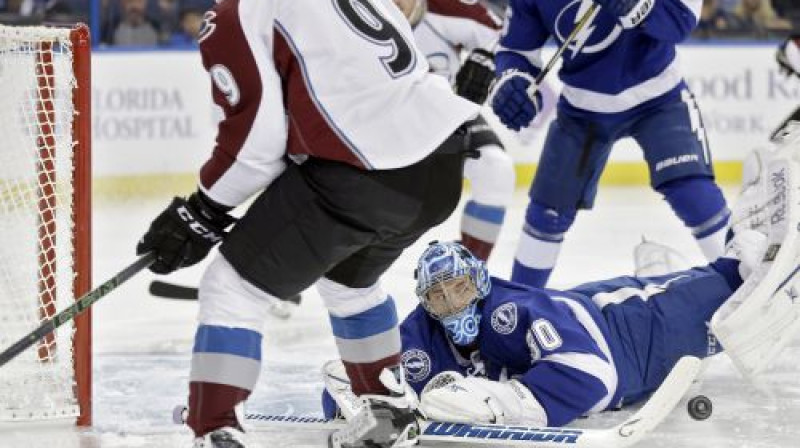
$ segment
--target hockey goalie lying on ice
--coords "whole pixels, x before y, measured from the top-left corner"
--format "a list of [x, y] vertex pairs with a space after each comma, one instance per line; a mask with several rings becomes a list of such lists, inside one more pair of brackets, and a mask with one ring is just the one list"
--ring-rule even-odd
[[[657, 390], [678, 360], [685, 355], [703, 358], [720, 353], [724, 345], [742, 372], [755, 373], [765, 367], [796, 331], [800, 301], [795, 301], [799, 267], [797, 246], [800, 155], [797, 133], [780, 149], [752, 154], [745, 163], [743, 187], [735, 212], [726, 254], [709, 265], [653, 277], [621, 277], [582, 285], [568, 290], [534, 289], [489, 276], [485, 265], [457, 242], [434, 242], [421, 254], [416, 271], [417, 293], [421, 304], [401, 323], [406, 388], [397, 388], [397, 399], [417, 408], [428, 419], [451, 422], [519, 424], [546, 426], [563, 426], [581, 416], [636, 403]], [[326, 416], [342, 415], [349, 420], [360, 411], [360, 401], [349, 392], [341, 362], [331, 360], [324, 368], [327, 391], [322, 399]], [[714, 335], [708, 330], [713, 316]]]

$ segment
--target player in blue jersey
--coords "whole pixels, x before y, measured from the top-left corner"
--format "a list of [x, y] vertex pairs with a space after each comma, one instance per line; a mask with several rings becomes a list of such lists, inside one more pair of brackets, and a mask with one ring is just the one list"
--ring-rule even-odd
[[[545, 285], [555, 265], [565, 234], [572, 225], [578, 210], [592, 208], [599, 179], [614, 143], [625, 137], [632, 137], [641, 148], [649, 168], [651, 186], [662, 195], [682, 222], [690, 229], [707, 259], [712, 261], [722, 254], [726, 229], [730, 214], [721, 191], [715, 183], [711, 158], [699, 109], [681, 74], [675, 48], [695, 28], [702, 2], [698, 0], [594, 0], [598, 7], [564, 52], [559, 76], [564, 85], [557, 107], [557, 116], [549, 129], [535, 178], [530, 188], [530, 199], [512, 273], [512, 280], [534, 286]], [[559, 46], [594, 2], [587, 0], [510, 0], [507, 12], [507, 24], [496, 55], [496, 78], [488, 101], [502, 122], [514, 131], [526, 127], [541, 109], [542, 96], [534, 83], [542, 68], [542, 48], [551, 36]]]
[[[744, 161], [743, 188], [732, 217], [732, 235], [723, 256], [706, 266], [649, 277], [619, 277], [562, 290], [535, 288], [489, 276], [486, 265], [460, 244], [434, 242], [421, 254], [415, 273], [420, 304], [401, 323], [402, 361], [408, 385], [420, 396], [419, 408], [428, 419], [451, 422], [520, 424], [562, 426], [583, 415], [616, 408], [642, 400], [659, 387], [680, 357], [688, 355], [704, 358], [722, 351], [708, 324], [713, 315], [720, 322], [735, 314], [743, 300], [782, 300], [775, 295], [794, 288], [799, 253], [783, 254], [783, 250], [795, 251], [800, 212], [789, 197], [799, 188], [797, 149], [782, 152], [756, 151]], [[332, 394], [322, 401], [328, 416], [339, 408], [347, 419], [358, 413], [358, 404], [342, 385], [343, 367], [332, 361], [325, 366], [326, 389]], [[764, 323], [756, 315], [739, 328], [743, 335]], [[800, 135], [794, 130], [785, 145], [794, 145]], [[770, 298], [754, 292], [761, 290], [777, 291]]]
[[[489, 276], [485, 264], [456, 242], [433, 242], [424, 252], [418, 261], [416, 290], [421, 303], [402, 323], [403, 362], [408, 383], [421, 397], [420, 410], [432, 420], [471, 423], [493, 423], [562, 426], [581, 416], [637, 402], [658, 388], [678, 359], [686, 354], [703, 358], [721, 350], [708, 331], [707, 322], [757, 264], [766, 246], [764, 234], [750, 230], [739, 233], [729, 246], [729, 254], [706, 266], [650, 278], [622, 277], [583, 285], [564, 291], [535, 288]], [[330, 417], [339, 403], [345, 409], [348, 400], [333, 400], [328, 394], [322, 398], [326, 413]], [[458, 387], [440, 387], [454, 382]]]

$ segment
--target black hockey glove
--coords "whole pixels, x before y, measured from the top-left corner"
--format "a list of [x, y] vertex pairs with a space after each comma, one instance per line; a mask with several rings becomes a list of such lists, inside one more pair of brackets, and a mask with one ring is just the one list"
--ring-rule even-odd
[[495, 79], [495, 72], [494, 55], [486, 50], [480, 49], [475, 49], [468, 56], [461, 68], [456, 75], [455, 84], [455, 92], [460, 96], [468, 100], [478, 104], [483, 104], [487, 97], [490, 84]]
[[225, 234], [225, 229], [235, 222], [235, 218], [228, 215], [224, 207], [214, 204], [199, 190], [187, 199], [175, 197], [172, 202], [152, 223], [149, 229], [139, 242], [136, 249], [138, 255], [153, 251], [157, 256], [156, 261], [149, 267], [153, 273], [166, 274], [183, 267], [191, 266], [202, 260], [217, 243], [221, 242]]

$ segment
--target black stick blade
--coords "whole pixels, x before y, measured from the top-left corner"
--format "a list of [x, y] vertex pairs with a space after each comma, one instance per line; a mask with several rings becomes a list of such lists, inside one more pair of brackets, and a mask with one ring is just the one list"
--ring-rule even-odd
[[158, 297], [181, 300], [198, 300], [198, 289], [193, 287], [184, 286], [157, 280], [150, 282], [149, 289], [150, 294]]

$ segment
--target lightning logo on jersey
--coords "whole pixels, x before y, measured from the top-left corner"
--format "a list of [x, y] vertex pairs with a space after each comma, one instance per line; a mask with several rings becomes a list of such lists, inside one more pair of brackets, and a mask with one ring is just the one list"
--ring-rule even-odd
[[[599, 8], [597, 8], [587, 23], [568, 46], [569, 56], [574, 59], [579, 53], [589, 54], [601, 52], [613, 44], [622, 32], [622, 27], [617, 23], [603, 16], [598, 19]], [[555, 25], [555, 33], [558, 40], [563, 42], [593, 4], [591, 0], [575, 0], [561, 9], [556, 18]]]

